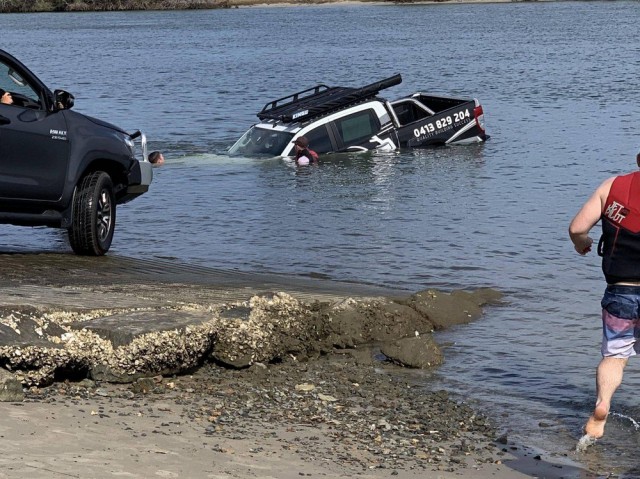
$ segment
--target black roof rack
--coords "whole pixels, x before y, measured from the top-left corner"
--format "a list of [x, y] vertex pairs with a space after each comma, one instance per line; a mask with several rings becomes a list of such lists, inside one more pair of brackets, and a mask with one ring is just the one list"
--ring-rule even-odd
[[322, 84], [267, 103], [257, 115], [260, 120], [272, 119], [288, 123], [294, 121], [302, 121], [352, 105], [374, 97], [382, 90], [400, 84], [402, 80], [400, 73], [396, 75], [360, 88], [338, 87], [332, 87]]

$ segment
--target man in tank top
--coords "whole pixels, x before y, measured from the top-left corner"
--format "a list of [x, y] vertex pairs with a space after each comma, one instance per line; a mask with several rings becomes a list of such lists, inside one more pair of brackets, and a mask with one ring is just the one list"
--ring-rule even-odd
[[303, 166], [308, 165], [313, 163], [317, 163], [318, 159], [318, 154], [314, 151], [309, 148], [309, 141], [305, 136], [301, 136], [293, 141], [294, 145], [295, 157], [296, 164]]
[[[597, 396], [595, 407], [584, 428], [585, 440], [602, 438], [613, 395], [622, 382], [623, 372], [629, 358], [640, 352], [640, 171], [633, 173], [607, 179], [599, 186], [573, 219], [569, 228], [569, 235], [577, 252], [583, 256], [591, 250], [593, 241], [588, 234], [598, 221], [602, 220], [602, 234], [598, 246], [598, 253], [602, 258], [602, 267], [607, 285], [601, 304], [603, 332], [601, 351], [602, 359], [597, 368], [596, 375]], [[640, 152], [635, 160], [640, 168]]]

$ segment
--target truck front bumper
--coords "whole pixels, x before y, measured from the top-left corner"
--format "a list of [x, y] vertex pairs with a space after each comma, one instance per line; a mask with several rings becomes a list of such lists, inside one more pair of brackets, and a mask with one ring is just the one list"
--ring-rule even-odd
[[128, 185], [124, 194], [118, 199], [118, 203], [125, 203], [147, 192], [152, 181], [153, 177], [152, 164], [147, 161], [135, 161], [128, 174]]

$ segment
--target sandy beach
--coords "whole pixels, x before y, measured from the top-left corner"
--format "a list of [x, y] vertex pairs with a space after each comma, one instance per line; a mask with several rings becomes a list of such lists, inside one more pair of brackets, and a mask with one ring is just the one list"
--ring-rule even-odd
[[[233, 368], [209, 359], [180, 374], [142, 374], [129, 381], [120, 383], [91, 379], [81, 370], [57, 369], [54, 380], [38, 385], [24, 385], [23, 399], [3, 404], [0, 434], [5, 441], [0, 477], [63, 478], [154, 477], [225, 478], [364, 477], [436, 478], [473, 477], [483, 478], [570, 477], [578, 470], [557, 458], [546, 458], [520, 445], [513, 444], [492, 425], [490, 415], [473, 409], [465, 400], [428, 387], [432, 369], [404, 368], [380, 359], [380, 345], [352, 341], [349, 345], [306, 348], [304, 357], [289, 353], [267, 362], [254, 361], [249, 367]], [[392, 293], [364, 285], [334, 283], [319, 280], [220, 271], [163, 262], [141, 261], [115, 257], [85, 258], [68, 255], [3, 255], [0, 265], [0, 291], [3, 325], [27, 311], [31, 318], [57, 311], [76, 314], [91, 311], [107, 315], [113, 310], [133, 312], [177, 303], [206, 305], [246, 298], [265, 291], [285, 291], [306, 301], [339, 301], [347, 295], [357, 298]]]

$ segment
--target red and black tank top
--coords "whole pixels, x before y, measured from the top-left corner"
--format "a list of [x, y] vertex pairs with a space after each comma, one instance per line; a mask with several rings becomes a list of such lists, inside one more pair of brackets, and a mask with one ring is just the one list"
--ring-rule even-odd
[[601, 216], [603, 233], [598, 246], [598, 252], [603, 258], [602, 267], [607, 283], [640, 281], [640, 171], [617, 177], [613, 182]]
[[314, 151], [308, 148], [307, 148], [300, 150], [296, 155], [296, 160], [302, 156], [306, 156], [309, 160], [310, 162], [314, 163], [318, 161], [318, 154]]

